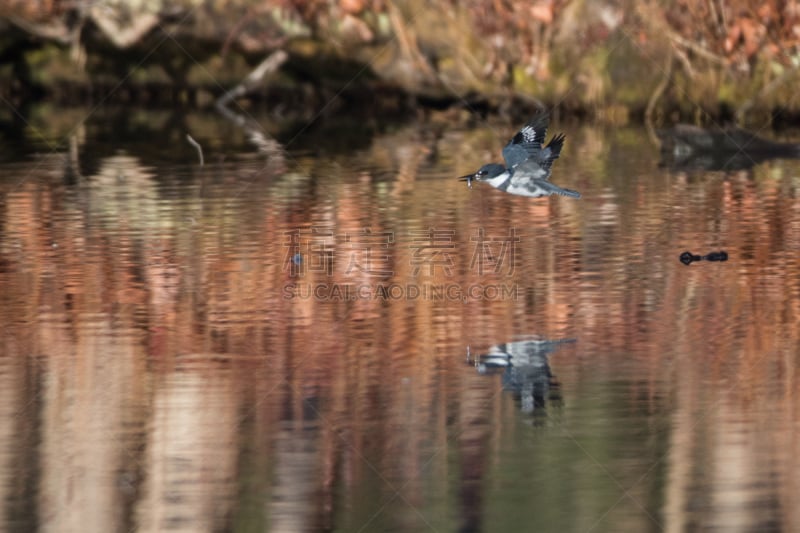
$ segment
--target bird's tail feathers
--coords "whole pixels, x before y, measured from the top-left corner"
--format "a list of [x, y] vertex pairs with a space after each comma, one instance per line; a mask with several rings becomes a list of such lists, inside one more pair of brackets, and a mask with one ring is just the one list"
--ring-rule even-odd
[[566, 196], [578, 199], [581, 198], [581, 194], [579, 192], [572, 190], [568, 189], [560, 188], [557, 194], [564, 196]]

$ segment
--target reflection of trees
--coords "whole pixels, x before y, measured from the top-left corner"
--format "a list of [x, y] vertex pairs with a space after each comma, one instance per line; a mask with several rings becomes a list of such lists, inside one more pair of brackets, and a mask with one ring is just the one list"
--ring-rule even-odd
[[[118, 524], [149, 523], [179, 508], [169, 497], [169, 475], [200, 475], [203, 493], [181, 501], [198, 516], [215, 509], [234, 521], [293, 524], [293, 513], [305, 512], [304, 524], [322, 528], [341, 518], [332, 510], [345, 508], [356, 529], [387, 504], [372, 523], [376, 528], [424, 526], [423, 518], [446, 530], [455, 504], [468, 524], [480, 524], [484, 484], [497, 458], [497, 443], [515, 422], [492, 383], [462, 368], [463, 341], [486, 344], [532, 330], [556, 337], [580, 336], [581, 352], [599, 358], [572, 364], [614, 373], [613, 353], [623, 353], [647, 370], [648, 379], [630, 384], [630, 402], [648, 397], [648, 409], [673, 411], [670, 446], [666, 520], [676, 527], [721, 517], [726, 499], [690, 509], [686, 498], [704, 486], [701, 465], [711, 456], [714, 468], [725, 468], [729, 452], [746, 462], [741, 481], [719, 478], [719, 484], [766, 482], [788, 525], [800, 523], [787, 496], [796, 490], [792, 476], [763, 477], [764, 467], [749, 456], [772, 457], [775, 471], [796, 472], [790, 428], [796, 423], [795, 356], [798, 332], [798, 212], [786, 168], [766, 163], [749, 176], [688, 182], [658, 174], [622, 184], [603, 167], [629, 177], [642, 172], [621, 167], [626, 139], [614, 137], [590, 158], [564, 157], [562, 172], [581, 188], [595, 191], [579, 203], [510, 198], [441, 178], [455, 164], [471, 168], [497, 143], [452, 134], [439, 140], [441, 153], [460, 153], [461, 159], [431, 178], [423, 157], [403, 167], [403, 180], [378, 179], [369, 167], [352, 176], [339, 161], [314, 169], [314, 160], [298, 159], [293, 179], [271, 175], [253, 181], [251, 169], [207, 164], [191, 180], [146, 168], [133, 156], [107, 157], [83, 183], [81, 194], [48, 181], [55, 167], [45, 167], [15, 190], [5, 183], [0, 250], [0, 293], [5, 352], [15, 356], [1, 375], [8, 408], [25, 415], [0, 430], [1, 446], [40, 469], [37, 500], [67, 524], [76, 519], [115, 530]], [[284, 289], [289, 282], [314, 284], [441, 283], [518, 284], [519, 299], [462, 301], [286, 298]], [[376, 266], [393, 274], [378, 278], [364, 270], [347, 271], [353, 242], [331, 239], [332, 272], [309, 270], [292, 279], [285, 267], [287, 232], [312, 226], [329, 228], [334, 235], [393, 232], [396, 239]], [[410, 231], [429, 228], [452, 229], [453, 274], [412, 272]], [[520, 237], [514, 268], [476, 274], [470, 266], [479, 227], [491, 236], [506, 236], [511, 223]], [[726, 264], [681, 266], [676, 257], [687, 245], [726, 248], [733, 258]], [[720, 437], [736, 412], [765, 435], [742, 448]], [[390, 136], [374, 148], [386, 162], [423, 149], [412, 137], [393, 144]], [[605, 139], [595, 130], [571, 134], [573, 153], [581, 153], [581, 139]], [[158, 462], [156, 445], [168, 450], [186, 471]], [[12, 440], [21, 433], [39, 452], [31, 459]], [[70, 508], [57, 496], [76, 479], [75, 495]], [[725, 402], [719, 413], [697, 409], [715, 398]], [[641, 472], [623, 470], [614, 473], [633, 484]], [[19, 472], [7, 461], [0, 475], [9, 480]], [[564, 387], [567, 404], [582, 391]], [[750, 507], [752, 523], [762, 523], [758, 511]], [[209, 462], [221, 468], [203, 475]], [[757, 422], [768, 409], [774, 417]]]

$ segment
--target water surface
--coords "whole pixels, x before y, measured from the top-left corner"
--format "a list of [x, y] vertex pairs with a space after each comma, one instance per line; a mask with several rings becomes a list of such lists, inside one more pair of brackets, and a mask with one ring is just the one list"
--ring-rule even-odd
[[[550, 133], [565, 130], [567, 141], [552, 181], [582, 193], [583, 199], [515, 197], [452, 179], [496, 158], [514, 126], [481, 122], [474, 128], [447, 129], [444, 119], [403, 125], [322, 123], [310, 129], [264, 127], [287, 147], [283, 154], [260, 150], [247, 133], [212, 115], [178, 117], [130, 111], [121, 118], [98, 113], [75, 129], [71, 113], [41, 111], [4, 139], [0, 167], [0, 392], [0, 520], [6, 530], [117, 531], [571, 531], [798, 530], [799, 404], [800, 240], [799, 162], [776, 160], [735, 172], [659, 168], [659, 153], [643, 130], [556, 123]], [[726, 249], [729, 262], [682, 265], [677, 258], [685, 250], [702, 253]], [[205, 148], [201, 168], [186, 132]], [[543, 348], [542, 340], [570, 340]]]

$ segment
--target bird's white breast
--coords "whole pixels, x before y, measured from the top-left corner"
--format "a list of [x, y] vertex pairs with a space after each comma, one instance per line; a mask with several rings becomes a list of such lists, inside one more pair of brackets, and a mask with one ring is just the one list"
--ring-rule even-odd
[[547, 192], [529, 182], [521, 182], [512, 180], [508, 187], [505, 189], [507, 193], [530, 197], [540, 197], [548, 195]]
[[492, 178], [487, 179], [483, 180], [490, 185], [496, 188], [504, 184], [509, 178], [509, 172], [507, 171]]

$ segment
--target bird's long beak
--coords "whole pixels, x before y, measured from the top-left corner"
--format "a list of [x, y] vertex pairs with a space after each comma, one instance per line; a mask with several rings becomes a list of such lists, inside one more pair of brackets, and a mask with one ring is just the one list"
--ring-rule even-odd
[[475, 174], [470, 174], [457, 178], [461, 181], [466, 181], [469, 188], [472, 188], [472, 182], [475, 178]]

